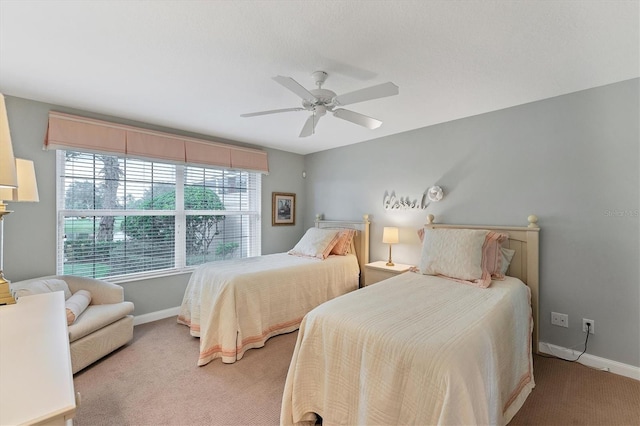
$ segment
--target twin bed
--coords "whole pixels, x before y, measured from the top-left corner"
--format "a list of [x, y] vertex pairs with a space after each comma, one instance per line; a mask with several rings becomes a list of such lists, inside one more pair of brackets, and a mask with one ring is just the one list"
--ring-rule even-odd
[[[520, 408], [534, 386], [532, 352], [537, 346], [537, 320], [538, 270], [538, 230], [535, 217], [530, 218], [530, 227], [472, 227], [433, 224], [431, 217], [424, 230], [435, 230], [480, 232], [487, 229], [491, 235], [508, 234], [509, 238], [501, 243], [504, 248], [515, 250], [505, 278], [490, 280], [486, 287], [477, 282], [463, 284], [448, 277], [408, 272], [327, 302], [307, 314], [301, 324], [284, 391], [281, 412], [281, 424], [314, 424], [321, 418], [323, 424], [485, 424], [506, 425]], [[455, 242], [442, 232], [443, 239], [436, 246], [440, 249], [426, 266], [443, 261], [446, 250], [452, 248], [451, 257], [460, 260], [464, 243]]]
[[357, 289], [360, 281], [360, 272], [364, 264], [368, 263], [369, 231], [369, 221], [366, 215], [362, 221], [334, 221], [316, 220], [315, 227], [318, 232], [325, 231], [327, 235], [333, 231], [354, 230], [344, 255], [330, 255], [324, 259], [280, 253], [256, 257], [204, 264], [194, 271], [187, 286], [178, 318], [179, 323], [189, 326], [191, 335], [200, 338], [200, 351], [197, 364], [202, 366], [217, 358], [221, 358], [223, 363], [232, 363], [241, 359], [247, 350], [262, 347], [270, 337], [297, 330], [304, 315], [321, 303]]
[[[238, 331], [233, 351], [212, 356], [230, 357], [231, 362], [240, 358], [246, 349], [263, 345], [268, 336], [300, 329], [286, 381], [281, 410], [281, 424], [314, 424], [320, 419], [325, 424], [507, 424], [520, 408], [534, 386], [532, 352], [537, 352], [538, 284], [538, 220], [532, 216], [528, 227], [491, 227], [444, 225], [434, 223], [431, 214], [428, 222], [419, 273], [409, 272], [356, 291], [346, 290], [339, 298], [325, 292], [325, 301], [305, 312], [292, 313], [291, 323], [281, 322], [277, 327], [263, 326], [248, 338]], [[464, 243], [447, 243], [460, 230], [474, 235], [482, 233], [482, 270], [494, 268], [488, 279], [469, 281], [470, 277], [442, 273], [438, 268], [468, 269], [471, 262], [458, 252]], [[266, 309], [248, 295], [226, 313], [232, 318], [256, 309]], [[487, 254], [496, 247], [512, 250], [505, 278], [499, 270], [506, 260], [491, 259]], [[441, 239], [431, 247], [442, 251], [425, 255], [427, 242], [437, 240], [436, 235]], [[201, 360], [209, 360], [208, 343], [203, 357], [201, 341]], [[272, 293], [270, 304], [279, 305], [279, 297]], [[489, 245], [490, 236], [500, 244]], [[448, 265], [447, 256], [455, 262]], [[203, 308], [200, 324], [204, 324]]]

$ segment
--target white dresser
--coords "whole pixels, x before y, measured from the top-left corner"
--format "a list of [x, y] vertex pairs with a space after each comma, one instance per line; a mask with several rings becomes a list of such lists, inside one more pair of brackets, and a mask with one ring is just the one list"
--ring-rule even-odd
[[65, 301], [63, 291], [19, 298], [16, 304], [0, 307], [0, 425], [44, 424], [49, 425], [63, 425], [71, 420], [75, 414], [76, 407], [65, 310]]

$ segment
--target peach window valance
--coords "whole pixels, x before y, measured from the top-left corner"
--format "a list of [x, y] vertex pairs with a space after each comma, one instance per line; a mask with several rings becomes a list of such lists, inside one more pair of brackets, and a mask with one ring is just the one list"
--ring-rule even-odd
[[48, 128], [44, 143], [45, 149], [73, 149], [92, 152], [111, 153], [153, 160], [161, 160], [173, 163], [220, 167], [268, 173], [268, 164], [267, 153], [263, 151], [154, 131], [52, 111], [49, 115]]

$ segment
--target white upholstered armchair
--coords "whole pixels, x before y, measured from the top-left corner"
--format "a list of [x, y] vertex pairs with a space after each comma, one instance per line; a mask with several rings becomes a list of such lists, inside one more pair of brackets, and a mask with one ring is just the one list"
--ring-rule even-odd
[[[59, 280], [64, 281], [68, 287], [69, 292], [65, 291], [67, 301], [80, 290], [88, 291], [90, 295], [90, 303], [83, 311], [72, 318], [73, 322], [68, 326], [72, 368], [74, 374], [118, 348], [129, 342], [133, 336], [133, 314], [134, 306], [132, 302], [124, 301], [124, 292], [121, 286], [104, 281], [96, 279], [66, 275], [52, 275], [11, 283], [11, 289], [16, 299], [47, 290], [47, 283], [56, 283], [60, 284]], [[49, 286], [54, 290], [59, 289], [54, 286]]]

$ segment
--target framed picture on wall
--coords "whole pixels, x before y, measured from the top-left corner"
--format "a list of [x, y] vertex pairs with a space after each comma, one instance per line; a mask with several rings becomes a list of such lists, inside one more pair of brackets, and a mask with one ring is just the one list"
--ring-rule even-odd
[[295, 199], [296, 195], [293, 193], [286, 193], [272, 192], [272, 226], [281, 225], [295, 225]]

